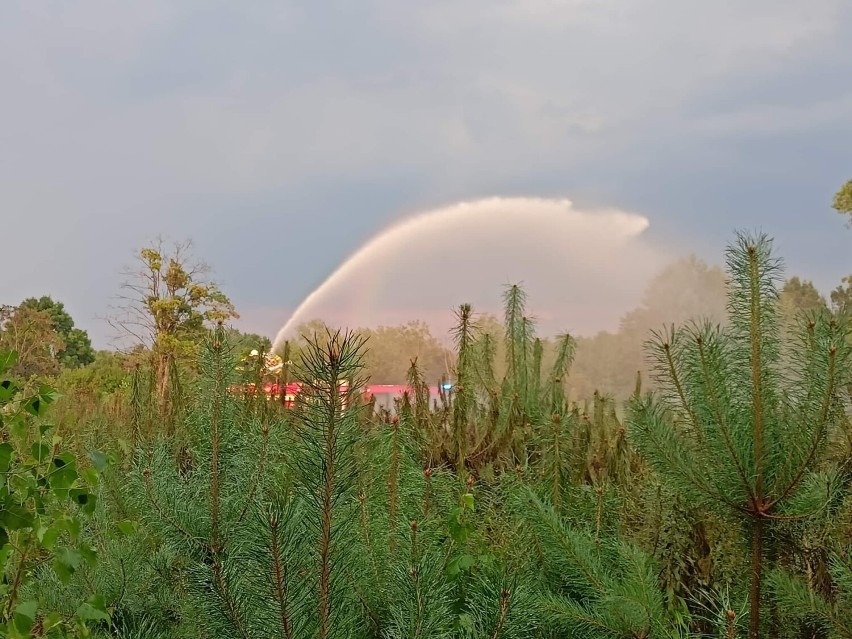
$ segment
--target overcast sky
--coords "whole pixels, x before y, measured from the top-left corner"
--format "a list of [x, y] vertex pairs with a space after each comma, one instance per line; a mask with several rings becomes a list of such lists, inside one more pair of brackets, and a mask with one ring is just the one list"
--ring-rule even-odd
[[720, 255], [734, 227], [762, 228], [776, 237], [790, 269], [827, 289], [852, 270], [852, 233], [829, 207], [832, 195], [852, 171], [852, 3], [847, 0], [568, 0], [371, 0], [330, 2], [104, 1], [6, 1], [0, 4], [0, 213], [2, 219], [0, 303], [16, 303], [26, 296], [50, 294], [64, 302], [77, 321], [103, 344], [108, 331], [97, 321], [118, 289], [119, 271], [150, 236], [191, 237], [245, 317], [245, 326], [271, 332], [341, 260], [387, 224], [411, 212], [487, 195], [566, 197], [585, 207], [613, 207], [639, 212], [650, 220], [649, 236], [710, 258]]

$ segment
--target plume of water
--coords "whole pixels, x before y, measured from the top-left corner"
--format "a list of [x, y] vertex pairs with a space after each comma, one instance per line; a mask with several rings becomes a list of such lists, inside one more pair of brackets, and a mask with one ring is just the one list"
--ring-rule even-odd
[[581, 211], [566, 199], [496, 197], [461, 203], [409, 217], [379, 233], [348, 258], [302, 302], [276, 336], [274, 348], [279, 348], [306, 320], [323, 319], [330, 323], [360, 326], [389, 325], [418, 318], [435, 325], [452, 321], [451, 308], [468, 301], [480, 310], [498, 311], [503, 284], [523, 282], [543, 331], [570, 330], [578, 334], [613, 327], [622, 313], [637, 303], [646, 281], [662, 263], [662, 255], [641, 238], [650, 221], [641, 215], [618, 210]]

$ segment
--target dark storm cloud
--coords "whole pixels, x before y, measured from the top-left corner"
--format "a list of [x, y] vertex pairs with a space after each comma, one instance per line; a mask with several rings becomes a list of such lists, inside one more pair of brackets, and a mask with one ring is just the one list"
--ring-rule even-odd
[[81, 324], [103, 341], [107, 331], [93, 318], [104, 312], [133, 250], [157, 233], [194, 238], [252, 327], [271, 331], [344, 257], [396, 216], [485, 194], [567, 196], [582, 204], [623, 207], [650, 217], [652, 235], [714, 258], [736, 226], [759, 226], [776, 235], [792, 269], [828, 287], [847, 271], [848, 237], [827, 206], [833, 190], [852, 173], [852, 91], [847, 80], [852, 70], [852, 8], [842, 0], [752, 2], [477, 0], [461, 2], [176, 3], [152, 0], [144, 3], [80, 2], [9, 2], [0, 7], [0, 185], [4, 226], [3, 258], [20, 276], [2, 282], [0, 303], [47, 292], [63, 300]]

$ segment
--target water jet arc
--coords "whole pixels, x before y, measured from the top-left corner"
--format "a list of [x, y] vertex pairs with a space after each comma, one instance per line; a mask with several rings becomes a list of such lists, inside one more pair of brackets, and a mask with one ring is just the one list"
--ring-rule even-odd
[[[417, 260], [422, 264], [421, 277], [444, 266], [452, 278], [469, 278], [472, 286], [479, 288], [484, 284], [475, 278], [494, 274], [488, 284], [494, 297], [499, 296], [499, 287], [509, 281], [537, 279], [534, 264], [542, 271], [542, 260], [550, 259], [547, 269], [554, 271], [579, 267], [586, 277], [606, 277], [618, 272], [629, 281], [655, 259], [648, 259], [652, 252], [636, 240], [649, 226], [648, 218], [634, 213], [613, 209], [586, 211], [576, 209], [570, 200], [521, 197], [493, 197], [460, 203], [411, 216], [383, 230], [358, 249], [304, 299], [277, 334], [273, 348], [279, 350], [286, 339], [292, 338], [299, 323], [317, 317], [316, 310], [325, 302], [349, 297], [362, 307], [369, 304], [396, 273], [407, 269], [408, 277], [418, 277]], [[620, 261], [623, 268], [611, 269], [606, 260]], [[436, 302], [444, 313], [450, 309], [441, 301]], [[474, 250], [474, 259], [462, 258], [470, 250]], [[642, 264], [623, 264], [625, 258]], [[468, 299], [453, 299], [451, 306]], [[505, 251], [510, 259], [503, 259], [500, 253]], [[389, 274], [377, 278], [377, 271]]]

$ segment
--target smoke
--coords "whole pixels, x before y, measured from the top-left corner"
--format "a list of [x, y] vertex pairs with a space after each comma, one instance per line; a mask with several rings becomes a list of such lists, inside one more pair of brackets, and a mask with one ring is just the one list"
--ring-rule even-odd
[[413, 216], [379, 233], [340, 265], [297, 309], [276, 336], [275, 349], [292, 336], [300, 323], [319, 317], [331, 325], [364, 326], [390, 325], [413, 319], [428, 321], [436, 331], [448, 328], [454, 308], [467, 301], [477, 310], [499, 313], [502, 287], [510, 283], [522, 283], [529, 296], [531, 310], [545, 335], [567, 330], [578, 335], [616, 327], [619, 317], [637, 303], [647, 282], [664, 262], [662, 254], [643, 240], [650, 221], [641, 215], [618, 210], [579, 211], [566, 199], [496, 197], [457, 204]]

